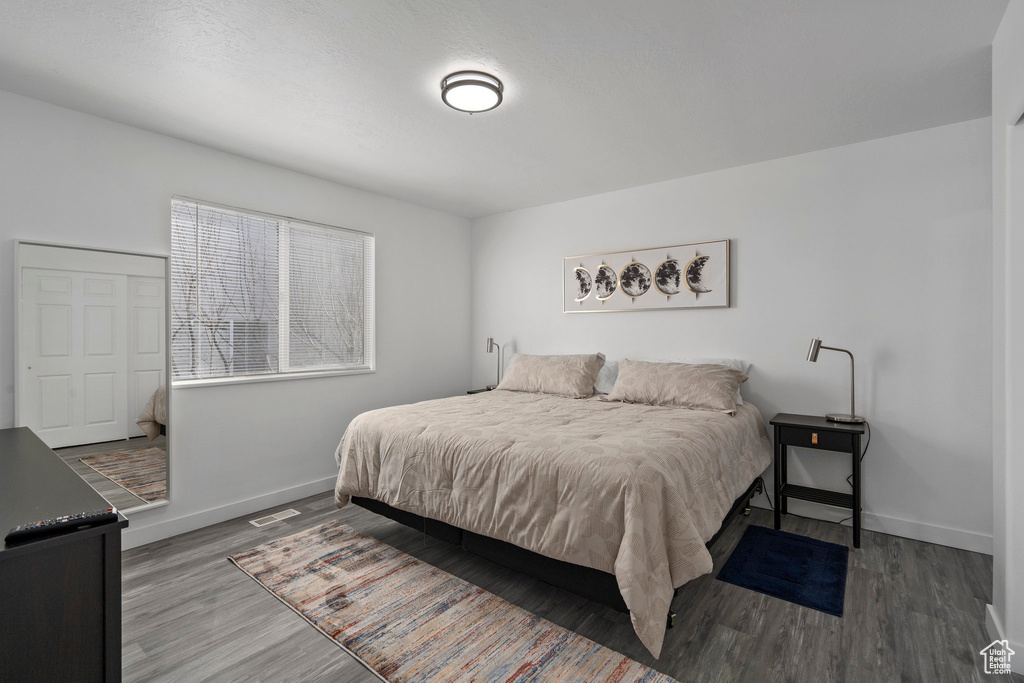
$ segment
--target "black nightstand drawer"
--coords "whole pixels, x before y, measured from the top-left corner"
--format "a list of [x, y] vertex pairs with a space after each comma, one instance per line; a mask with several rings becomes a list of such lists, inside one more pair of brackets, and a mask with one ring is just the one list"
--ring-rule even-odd
[[790, 446], [845, 452], [853, 452], [853, 434], [843, 433], [809, 428], [780, 426], [781, 443]]

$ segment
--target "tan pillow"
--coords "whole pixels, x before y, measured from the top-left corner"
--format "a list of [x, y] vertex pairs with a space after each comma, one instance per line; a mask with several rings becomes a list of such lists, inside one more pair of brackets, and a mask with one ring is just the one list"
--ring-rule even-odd
[[537, 355], [515, 354], [505, 375], [496, 389], [502, 390], [544, 393], [576, 398], [584, 398], [593, 395], [594, 382], [606, 358], [602, 353], [586, 355]]
[[737, 411], [735, 397], [739, 385], [747, 380], [747, 376], [740, 371], [720, 365], [704, 364], [659, 363], [625, 360], [620, 365], [618, 377], [606, 400], [662, 406], [679, 406], [699, 410], [715, 411], [733, 414]]

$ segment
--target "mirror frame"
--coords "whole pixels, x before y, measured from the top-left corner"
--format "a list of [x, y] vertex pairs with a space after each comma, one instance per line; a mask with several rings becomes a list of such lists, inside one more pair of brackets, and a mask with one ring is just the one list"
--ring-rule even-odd
[[171, 357], [170, 345], [171, 339], [171, 266], [169, 254], [161, 254], [29, 240], [14, 240], [14, 344], [15, 426], [22, 426], [22, 409], [20, 395], [23, 362], [21, 345], [22, 319], [21, 309], [22, 295], [22, 267], [33, 267], [24, 265], [22, 251], [23, 247], [37, 247], [57, 249], [68, 251], [82, 251], [159, 259], [163, 261], [164, 280], [165, 332], [164, 338], [165, 348], [165, 382], [167, 397], [166, 451], [167, 455], [167, 491], [165, 499], [117, 510], [123, 514], [132, 513], [166, 506], [170, 503], [172, 491], [171, 482], [171, 459], [172, 445], [171, 428], [173, 424], [172, 416]]

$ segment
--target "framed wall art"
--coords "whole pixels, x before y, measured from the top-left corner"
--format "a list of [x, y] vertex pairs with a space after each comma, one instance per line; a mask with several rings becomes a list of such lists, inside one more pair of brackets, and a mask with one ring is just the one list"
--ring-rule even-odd
[[730, 260], [729, 239], [652, 249], [567, 257], [563, 259], [563, 311], [567, 313], [586, 312], [652, 310], [660, 309], [729, 307]]

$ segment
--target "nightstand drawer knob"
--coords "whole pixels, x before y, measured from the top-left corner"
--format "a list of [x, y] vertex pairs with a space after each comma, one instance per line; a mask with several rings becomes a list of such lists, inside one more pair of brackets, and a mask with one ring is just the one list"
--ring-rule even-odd
[[818, 443], [818, 434], [812, 432], [811, 437], [811, 444], [817, 445]]

